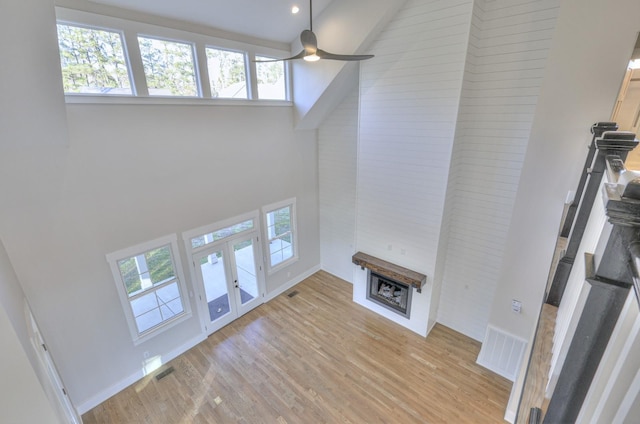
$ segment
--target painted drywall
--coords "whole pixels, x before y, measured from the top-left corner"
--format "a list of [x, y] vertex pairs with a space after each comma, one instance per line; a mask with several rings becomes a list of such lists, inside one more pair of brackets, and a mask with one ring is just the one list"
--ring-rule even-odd
[[[141, 376], [145, 356], [167, 358], [203, 338], [192, 297], [190, 301], [193, 317], [139, 346], [133, 346], [105, 254], [139, 243], [225, 219], [283, 199], [297, 197], [299, 261], [267, 277], [267, 290], [272, 293], [319, 264], [317, 150], [314, 131], [294, 131], [292, 107], [245, 106], [113, 104], [109, 105], [65, 104], [62, 91], [52, 3], [45, 1], [14, 2], [3, 9], [3, 54], [16, 59], [16, 68], [0, 67], [5, 84], [2, 107], [2, 153], [0, 157], [0, 234], [16, 274], [31, 305], [74, 404], [86, 408]], [[184, 251], [180, 251], [189, 287], [192, 281]], [[16, 33], [28, 32], [30, 37], [15, 37]]]
[[354, 275], [354, 300], [369, 307], [422, 335], [426, 335], [431, 302], [431, 291], [444, 206], [444, 202], [465, 60], [472, 9], [472, 1], [434, 1], [415, 0], [407, 2], [373, 44], [371, 51], [376, 55], [375, 60], [361, 63], [360, 90], [360, 116], [358, 156], [356, 249], [427, 275], [428, 283], [422, 293], [414, 292], [410, 321], [382, 308], [376, 307], [365, 297], [365, 273], [357, 269]]
[[447, 233], [446, 244], [440, 247], [446, 249], [438, 321], [479, 341], [484, 338], [504, 253], [506, 237], [533, 118], [558, 11], [558, 0], [527, 2], [508, 0], [487, 1], [475, 0], [470, 36], [453, 153], [445, 216], [448, 221], [443, 224], [443, 232]]
[[[53, 146], [63, 146], [67, 143], [66, 132], [65, 111], [63, 106], [61, 73], [57, 48], [57, 41], [53, 2], [49, 0], [26, 0], [18, 2], [3, 1], [0, 17], [0, 47], [3, 57], [0, 73], [2, 80], [2, 95], [0, 99], [0, 149], [46, 148]], [[24, 34], [28, 27], [29, 33]]]
[[[528, 340], [533, 329], [542, 300], [565, 198], [568, 191], [574, 189], [586, 154], [585, 147], [590, 126], [595, 122], [609, 118], [640, 28], [637, 17], [640, 12], [640, 3], [632, 0], [598, 1], [565, 0], [561, 2], [557, 23], [532, 126], [531, 136], [526, 151], [510, 225], [506, 240], [504, 256], [488, 323]], [[517, 315], [510, 311], [511, 298], [523, 301], [522, 314]], [[593, 29], [602, 27], [608, 22], [615, 22], [615, 31]], [[512, 397], [519, 398], [519, 392], [513, 392]], [[522, 381], [518, 380], [515, 384], [521, 387]]]
[[[520, 180], [520, 187], [516, 198], [512, 220], [507, 239], [504, 260], [489, 322], [528, 339], [541, 301], [565, 197], [568, 191], [575, 188], [586, 153], [585, 146], [590, 138], [589, 129], [593, 122], [605, 120], [609, 117], [640, 27], [635, 17], [640, 9], [640, 4], [630, 0], [607, 1], [562, 1], [556, 30], [548, 60]], [[523, 299], [523, 314], [516, 316], [510, 311], [511, 298]], [[592, 31], [609, 20], [616, 21], [616, 31]]]
[[[353, 1], [332, 1], [313, 23], [313, 30], [318, 39], [318, 48], [337, 54], [369, 54], [368, 46], [396, 13], [406, 0], [357, 0]], [[317, 128], [330, 111], [334, 109], [341, 101], [349, 87], [352, 73], [357, 70], [357, 63], [341, 61], [326, 60], [314, 63], [308, 63], [304, 61], [296, 61], [292, 63], [293, 72], [294, 98], [296, 118], [296, 128], [303, 129]], [[299, 41], [295, 40], [291, 47], [292, 55], [299, 53], [302, 48]]]
[[318, 131], [320, 243], [322, 269], [352, 283], [354, 265], [350, 258], [355, 252], [355, 226], [357, 159], [358, 103], [358, 85], [354, 84], [349, 93], [343, 101], [323, 122]]
[[[299, 261], [267, 278], [267, 290], [272, 291], [319, 263], [316, 142], [314, 131], [294, 132], [291, 109], [287, 107], [242, 107], [103, 105], [68, 105], [70, 144], [61, 169], [64, 183], [41, 181], [43, 188], [59, 193], [56, 199], [31, 198], [19, 181], [26, 170], [37, 169], [49, 160], [49, 155], [33, 155], [2, 159], [2, 166], [15, 183], [4, 190], [9, 203], [22, 202], [19, 209], [6, 211], [2, 230], [13, 264], [42, 327], [72, 398], [77, 405], [84, 405], [89, 398], [141, 372], [145, 351], [152, 357], [165, 355], [198, 339], [201, 331], [197, 316], [138, 346], [132, 344], [105, 254], [168, 234], [176, 233], [235, 216], [273, 202], [293, 197], [297, 198]], [[39, 220], [48, 223], [47, 231], [32, 231]], [[189, 287], [191, 280], [187, 259], [181, 252]], [[190, 298], [192, 312], [197, 310]]]

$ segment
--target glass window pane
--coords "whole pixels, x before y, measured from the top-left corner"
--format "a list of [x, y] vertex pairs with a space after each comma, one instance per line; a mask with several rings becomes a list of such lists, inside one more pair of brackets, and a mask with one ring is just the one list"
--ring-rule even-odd
[[219, 98], [247, 98], [245, 67], [245, 56], [243, 53], [210, 48], [206, 48], [208, 70], [212, 97]]
[[176, 299], [160, 306], [160, 310], [164, 321], [171, 318], [183, 312], [182, 304], [180, 299]]
[[162, 321], [162, 317], [159, 309], [156, 308], [142, 315], [135, 318], [139, 333], [142, 333], [147, 330], [161, 323]]
[[198, 96], [195, 75], [195, 70], [193, 56], [193, 49], [191, 44], [156, 39], [145, 37], [138, 37], [139, 45], [148, 88], [150, 95], [183, 96]]
[[136, 265], [135, 258], [131, 257], [123, 260], [118, 261], [118, 265], [128, 296], [141, 290], [141, 281], [139, 273]]
[[139, 316], [153, 309], [158, 307], [158, 303], [157, 298], [155, 293], [151, 292], [135, 299], [130, 302], [135, 317]]
[[216, 231], [200, 236], [191, 239], [192, 248], [197, 248], [205, 245], [239, 233], [245, 231], [253, 229], [254, 225], [253, 219], [245, 221]]
[[132, 91], [127, 64], [125, 60], [121, 35], [117, 32], [86, 28], [63, 24], [57, 24], [58, 40], [65, 93], [110, 94], [132, 95]]
[[161, 304], [162, 303], [168, 303], [175, 299], [179, 297], [179, 291], [177, 283], [173, 283], [161, 288], [156, 291], [157, 296]]
[[149, 271], [152, 284], [156, 284], [176, 277], [173, 268], [169, 246], [164, 246], [164, 247], [152, 250], [144, 254]]
[[[258, 98], [261, 99], [286, 100], [285, 74], [284, 69], [284, 62], [273, 62], [261, 63], [257, 62], [256, 65], [258, 92]], [[256, 56], [256, 60], [265, 60], [274, 59], [268, 57]]]

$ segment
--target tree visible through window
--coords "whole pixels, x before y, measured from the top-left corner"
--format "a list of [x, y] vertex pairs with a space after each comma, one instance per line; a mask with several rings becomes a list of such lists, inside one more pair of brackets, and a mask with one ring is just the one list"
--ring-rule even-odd
[[132, 94], [128, 68], [125, 59], [121, 35], [117, 32], [80, 27], [64, 24], [57, 25], [64, 92], [69, 93], [131, 94]]
[[[258, 92], [258, 99], [286, 100], [284, 62], [257, 62], [256, 65]], [[268, 57], [256, 56], [256, 61], [273, 59]]]
[[196, 84], [195, 70], [193, 56], [193, 48], [191, 44], [163, 40], [139, 36], [138, 41], [148, 88], [150, 95], [185, 96], [198, 96]]
[[246, 79], [245, 56], [243, 53], [211, 48], [206, 48], [208, 70], [212, 97], [227, 98], [247, 98]]

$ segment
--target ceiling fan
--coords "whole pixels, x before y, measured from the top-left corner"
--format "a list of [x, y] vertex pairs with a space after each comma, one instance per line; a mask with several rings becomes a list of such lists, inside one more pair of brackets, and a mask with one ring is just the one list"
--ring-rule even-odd
[[300, 40], [303, 47], [302, 51], [296, 55], [288, 58], [269, 60], [257, 60], [254, 62], [270, 62], [285, 61], [299, 59], [303, 59], [310, 62], [316, 61], [323, 59], [346, 61], [359, 61], [373, 58], [375, 55], [346, 55], [330, 53], [318, 48], [318, 44], [316, 36], [313, 32], [312, 15], [312, 0], [309, 0], [310, 5], [309, 9], [310, 19], [309, 29], [303, 30], [300, 36]]

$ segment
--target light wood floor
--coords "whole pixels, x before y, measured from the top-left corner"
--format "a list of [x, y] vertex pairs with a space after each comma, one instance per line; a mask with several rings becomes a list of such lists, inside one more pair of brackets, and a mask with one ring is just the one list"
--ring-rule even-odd
[[295, 287], [299, 294], [291, 298], [284, 294], [259, 307], [212, 335], [205, 341], [167, 364], [157, 372], [171, 366], [176, 370], [161, 380], [148, 376], [82, 416], [84, 423], [389, 423], [502, 423], [511, 387], [511, 382], [475, 364], [480, 347], [479, 343], [443, 326], [436, 325], [427, 340], [352, 302], [352, 285], [321, 271]]

